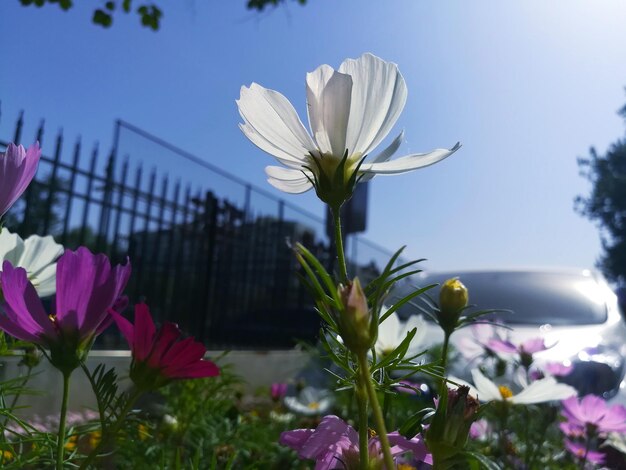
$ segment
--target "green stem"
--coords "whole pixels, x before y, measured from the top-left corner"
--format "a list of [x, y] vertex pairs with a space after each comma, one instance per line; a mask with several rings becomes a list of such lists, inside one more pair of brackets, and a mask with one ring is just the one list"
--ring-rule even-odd
[[365, 352], [358, 355], [359, 366], [359, 370], [361, 374], [361, 379], [366, 388], [370, 403], [378, 437], [380, 441], [384, 461], [386, 469], [391, 469], [395, 468], [383, 416], [376, 392], [370, 376], [367, 355]]
[[449, 341], [451, 334], [447, 332], [445, 332], [444, 340], [442, 350], [442, 354], [441, 363], [443, 371], [443, 375], [445, 376], [445, 370], [447, 365], [448, 355]]
[[335, 243], [337, 252], [339, 269], [342, 283], [347, 283], [348, 279], [347, 268], [344, 251], [340, 215], [340, 208], [330, 208], [333, 216], [335, 232]]
[[358, 424], [359, 444], [359, 453], [360, 457], [359, 462], [359, 466], [361, 470], [367, 470], [369, 467], [369, 456], [368, 445], [369, 441], [368, 428], [368, 404], [367, 389], [362, 385], [361, 374], [359, 374], [359, 378], [356, 385], [355, 390], [356, 399], [357, 403], [359, 420]]
[[59, 429], [57, 439], [57, 459], [56, 470], [62, 470], [64, 465], [65, 432], [66, 430], [66, 419], [69, 396], [69, 387], [71, 372], [63, 372], [63, 393], [61, 410], [59, 422]]
[[112, 426], [107, 431], [106, 435], [103, 435], [97, 446], [93, 449], [82, 463], [78, 470], [86, 469], [97, 456], [101, 448], [105, 447], [116, 435], [125, 420], [126, 416], [129, 412], [137, 399], [143, 392], [143, 390], [135, 389], [130, 395], [124, 407], [120, 413], [118, 418]]
[[442, 348], [441, 359], [442, 374], [442, 378], [439, 389], [439, 395], [447, 394], [446, 381], [445, 377], [446, 373], [446, 369], [448, 356], [449, 340], [452, 333], [444, 332], [444, 340]]

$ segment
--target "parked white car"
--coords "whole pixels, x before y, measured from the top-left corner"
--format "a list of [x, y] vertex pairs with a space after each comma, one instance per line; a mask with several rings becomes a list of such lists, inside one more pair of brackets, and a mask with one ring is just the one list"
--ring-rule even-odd
[[[489, 320], [503, 320], [513, 331], [503, 330], [502, 334], [515, 345], [540, 336], [550, 348], [532, 355], [539, 366], [559, 364], [572, 368], [571, 372], [560, 380], [577, 388], [581, 395], [592, 393], [614, 401], [626, 404], [626, 324], [619, 308], [617, 298], [601, 274], [587, 269], [543, 270], [503, 270], [423, 273], [410, 278], [410, 283], [397, 289], [392, 299], [405, 295], [413, 288], [442, 283], [449, 278], [458, 277], [469, 290], [470, 304], [476, 305], [477, 309], [507, 309], [513, 312], [489, 315]], [[472, 360], [472, 349], [480, 350], [479, 340], [471, 327], [455, 331], [450, 342], [464, 356], [452, 364], [451, 374], [467, 379]], [[428, 309], [427, 298], [420, 297], [411, 305], [407, 304], [397, 312], [404, 319]], [[423, 349], [443, 341], [443, 335], [438, 326], [429, 321], [424, 337]], [[439, 288], [435, 287], [427, 292], [433, 300], [438, 299]]]

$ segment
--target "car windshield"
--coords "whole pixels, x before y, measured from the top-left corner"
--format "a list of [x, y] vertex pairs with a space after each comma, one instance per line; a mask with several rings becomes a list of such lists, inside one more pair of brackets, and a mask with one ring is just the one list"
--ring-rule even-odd
[[[489, 316], [490, 319], [498, 318], [507, 323], [513, 324], [540, 325], [544, 324], [565, 325], [601, 324], [607, 319], [606, 301], [604, 291], [593, 277], [576, 273], [524, 272], [468, 272], [456, 276], [451, 273], [424, 276], [411, 279], [411, 284], [423, 287], [435, 283], [440, 284], [452, 277], [458, 277], [469, 289], [470, 303], [480, 309], [507, 309], [514, 313], [500, 313]], [[419, 312], [418, 308], [406, 304], [399, 312], [403, 318]], [[428, 295], [433, 299], [437, 299], [439, 295], [439, 286], [428, 291]], [[424, 296], [413, 303], [427, 309]], [[398, 292], [408, 292], [406, 286]]]

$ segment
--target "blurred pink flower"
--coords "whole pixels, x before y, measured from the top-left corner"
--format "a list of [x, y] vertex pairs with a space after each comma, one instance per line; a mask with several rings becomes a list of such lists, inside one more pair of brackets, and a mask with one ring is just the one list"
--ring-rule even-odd
[[587, 395], [579, 401], [576, 397], [572, 397], [562, 402], [563, 407], [562, 412], [563, 416], [573, 425], [579, 426], [587, 428], [591, 425], [599, 432], [603, 433], [614, 432], [626, 432], [626, 407], [619, 405], [614, 405], [609, 407], [603, 398], [593, 395]]
[[137, 386], [143, 389], [155, 389], [166, 384], [175, 379], [201, 378], [219, 375], [219, 369], [213, 362], [202, 359], [207, 349], [200, 343], [191, 338], [181, 339], [182, 333], [174, 323], [167, 322], [157, 331], [148, 308], [146, 304], [140, 303], [135, 306], [135, 321], [134, 325], [116, 312], [111, 310], [111, 314], [128, 343], [132, 352], [132, 359], [130, 377]]
[[270, 393], [272, 400], [277, 401], [281, 400], [286, 394], [287, 390], [287, 384], [285, 383], [273, 383], [270, 389]]
[[551, 375], [559, 377], [563, 377], [568, 375], [572, 372], [574, 367], [571, 363], [566, 364], [559, 362], [552, 362], [550, 363], [546, 363], [543, 367], [544, 371]]
[[[300, 459], [311, 459], [316, 461], [316, 470], [331, 470], [336, 469], [355, 470], [359, 468], [359, 441], [357, 432], [337, 416], [330, 415], [324, 417], [316, 429], [299, 429], [282, 433], [279, 442], [297, 451]], [[403, 437], [397, 432], [387, 434], [391, 445], [392, 456], [398, 457], [407, 452], [412, 452], [414, 459], [432, 464], [430, 456], [421, 437], [415, 437], [409, 440]], [[370, 439], [368, 445], [370, 457], [374, 462], [382, 462], [382, 455], [379, 440], [375, 437]]]
[[494, 338], [488, 341], [487, 346], [492, 350], [496, 352], [515, 354], [527, 354], [531, 355], [535, 353], [549, 349], [545, 344], [544, 338], [533, 338], [518, 344], [515, 344], [510, 341]]
[[583, 460], [596, 464], [603, 464], [605, 457], [604, 453], [587, 449], [584, 444], [575, 442], [565, 439], [564, 441], [565, 447], [569, 452], [577, 458]]
[[3, 216], [21, 195], [30, 183], [36, 172], [41, 153], [38, 142], [26, 149], [21, 145], [16, 146], [11, 142], [7, 147], [6, 152], [0, 154], [0, 217]]

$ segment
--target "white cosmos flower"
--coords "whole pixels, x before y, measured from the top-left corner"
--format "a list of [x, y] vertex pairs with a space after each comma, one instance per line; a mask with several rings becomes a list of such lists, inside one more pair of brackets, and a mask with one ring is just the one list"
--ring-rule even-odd
[[29, 279], [33, 284], [39, 296], [44, 297], [54, 294], [56, 290], [56, 260], [63, 252], [63, 247], [55, 242], [52, 236], [41, 237], [34, 234], [25, 240], [3, 228], [0, 234], [0, 271], [3, 261], [9, 261], [14, 266], [25, 268]]
[[449, 378], [455, 382], [466, 385], [470, 387], [470, 394], [484, 402], [493, 401], [505, 401], [512, 404], [526, 405], [546, 402], [563, 400], [578, 394], [575, 388], [565, 384], [559, 383], [552, 377], [548, 377], [535, 381], [530, 384], [522, 383], [521, 390], [516, 395], [507, 385], [497, 385], [482, 374], [479, 369], [473, 369], [471, 372], [475, 386], [456, 378]]
[[[242, 87], [237, 105], [244, 122], [240, 126], [243, 132], [256, 146], [275, 157], [283, 166], [267, 166], [266, 171], [269, 183], [280, 190], [290, 193], [302, 193], [312, 188], [312, 181], [319, 177], [319, 168], [324, 168], [330, 178], [347, 151], [346, 175], [351, 174], [363, 158], [376, 148], [389, 133], [396, 122], [406, 102], [407, 92], [405, 82], [396, 65], [367, 53], [356, 59], [346, 59], [336, 71], [328, 65], [322, 65], [306, 76], [307, 108], [311, 133], [307, 132], [291, 103], [282, 94], [253, 83], [248, 87]], [[436, 149], [428, 153], [408, 155], [388, 162], [401, 143], [404, 133], [400, 134], [382, 153], [361, 164], [359, 172], [364, 182], [377, 174], [393, 174], [406, 172], [433, 164], [449, 156], [461, 146], [457, 143], [452, 149]]]
[[311, 416], [324, 415], [331, 409], [334, 400], [328, 390], [307, 386], [301, 390], [298, 396], [286, 396], [284, 399], [284, 405], [291, 411], [303, 415]]
[[[378, 336], [375, 345], [375, 350], [378, 355], [384, 355], [391, 352], [402, 343], [408, 334], [412, 329], [417, 328], [416, 333], [411, 342], [407, 351], [409, 357], [421, 352], [419, 349], [426, 334], [426, 323], [421, 315], [413, 315], [405, 322], [401, 322], [395, 311], [381, 323], [378, 328]], [[384, 307], [381, 312], [381, 316], [388, 310]]]

